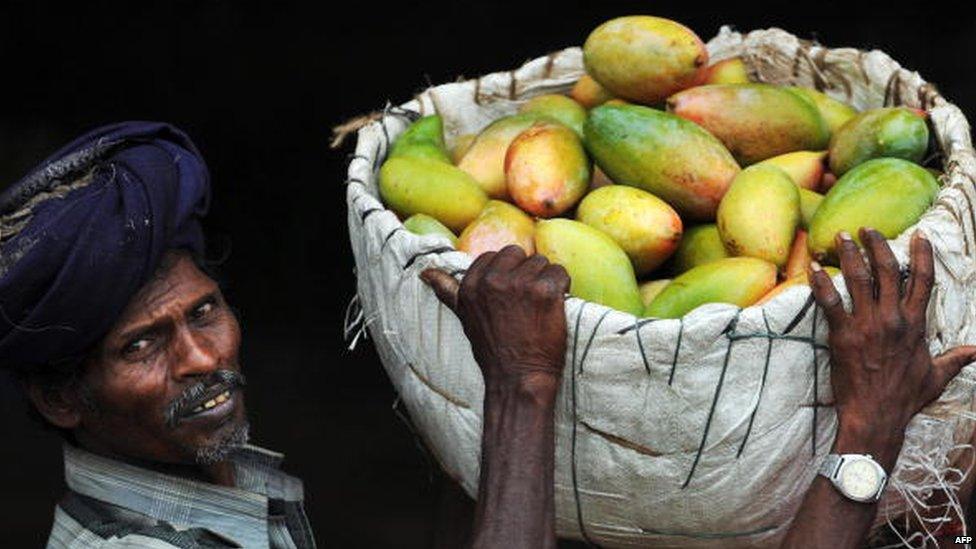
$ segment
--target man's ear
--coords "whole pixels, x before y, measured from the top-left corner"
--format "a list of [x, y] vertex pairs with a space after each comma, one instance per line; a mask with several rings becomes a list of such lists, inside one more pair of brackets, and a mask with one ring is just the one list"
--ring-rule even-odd
[[80, 424], [81, 420], [82, 403], [77, 385], [72, 383], [55, 386], [51, 386], [40, 382], [37, 377], [31, 376], [25, 381], [28, 396], [37, 410], [48, 422], [61, 429], [73, 430]]

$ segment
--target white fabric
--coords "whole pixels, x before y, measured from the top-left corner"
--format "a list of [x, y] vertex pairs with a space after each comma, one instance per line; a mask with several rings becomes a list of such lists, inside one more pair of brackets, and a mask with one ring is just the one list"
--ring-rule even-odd
[[[761, 308], [708, 304], [679, 320], [652, 321], [635, 328], [636, 317], [573, 298], [565, 303], [570, 329], [565, 373], [556, 415], [556, 505], [558, 534], [609, 547], [774, 547], [785, 532], [836, 433], [823, 319], [812, 306], [796, 321], [810, 293], [801, 286], [781, 295]], [[468, 267], [471, 257], [452, 250], [445, 238], [410, 234], [378, 200], [376, 174], [392, 139], [410, 122], [401, 109], [443, 116], [449, 144], [458, 134], [475, 132], [499, 116], [514, 112], [520, 101], [537, 94], [566, 91], [582, 73], [581, 50], [571, 48], [531, 61], [517, 70], [434, 87], [360, 131], [347, 186], [350, 237], [355, 255], [359, 294], [366, 324], [390, 377], [419, 432], [446, 472], [474, 495], [478, 481], [483, 381], [459, 322], [418, 278], [418, 272], [433, 265], [451, 271]], [[818, 47], [775, 28], [742, 35], [725, 28], [707, 45], [713, 60], [741, 54], [755, 74], [764, 81], [814, 86], [818, 78], [827, 93], [863, 109], [893, 102], [928, 108], [948, 170], [937, 202], [918, 224], [936, 249], [937, 282], [928, 315], [932, 352], [975, 341], [973, 289], [975, 161], [967, 122], [959, 110], [883, 53]], [[953, 468], [973, 455], [951, 449], [970, 440], [974, 427], [972, 409], [976, 368], [970, 366], [908, 428], [905, 445], [878, 515], [878, 526], [924, 500], [937, 486], [959, 484]], [[904, 260], [912, 228], [892, 243], [897, 255]], [[795, 320], [789, 339], [768, 339], [763, 333], [781, 334]], [[731, 342], [728, 336], [761, 335]]]

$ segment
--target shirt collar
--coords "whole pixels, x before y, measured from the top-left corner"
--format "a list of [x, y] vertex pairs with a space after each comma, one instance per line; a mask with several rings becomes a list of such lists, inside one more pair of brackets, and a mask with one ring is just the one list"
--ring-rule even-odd
[[284, 455], [246, 444], [231, 459], [235, 467], [236, 487], [227, 487], [165, 474], [93, 454], [70, 444], [64, 444], [65, 480], [70, 489], [80, 494], [144, 514], [155, 519], [171, 523], [175, 527], [198, 527], [205, 528], [235, 541], [243, 547], [268, 547], [268, 498], [275, 498], [300, 502], [304, 496], [301, 481], [277, 470]]

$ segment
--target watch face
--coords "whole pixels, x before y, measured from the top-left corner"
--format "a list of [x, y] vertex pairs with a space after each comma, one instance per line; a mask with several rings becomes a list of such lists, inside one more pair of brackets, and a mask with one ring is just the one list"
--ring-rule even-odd
[[873, 463], [865, 459], [855, 459], [845, 463], [840, 472], [839, 481], [845, 492], [852, 498], [862, 500], [871, 499], [879, 489], [882, 480], [880, 475]]

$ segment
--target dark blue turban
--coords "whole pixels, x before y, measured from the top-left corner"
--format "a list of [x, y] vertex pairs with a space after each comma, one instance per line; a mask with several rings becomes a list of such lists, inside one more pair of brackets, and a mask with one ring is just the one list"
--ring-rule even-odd
[[109, 330], [134, 294], [149, 280], [167, 249], [186, 249], [201, 258], [204, 246], [200, 221], [207, 211], [209, 196], [209, 174], [200, 153], [185, 134], [171, 125], [155, 122], [126, 122], [99, 128], [73, 141], [43, 162], [38, 168], [0, 195], [0, 366], [30, 369], [51, 364], [70, 364], [82, 358]]

